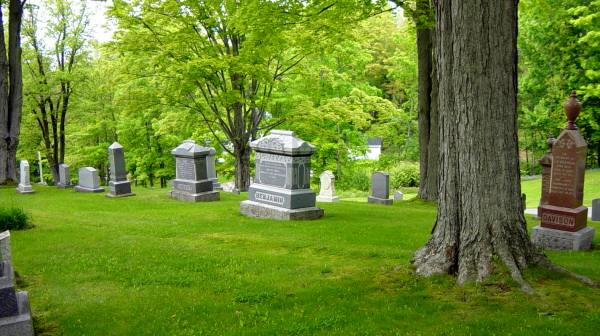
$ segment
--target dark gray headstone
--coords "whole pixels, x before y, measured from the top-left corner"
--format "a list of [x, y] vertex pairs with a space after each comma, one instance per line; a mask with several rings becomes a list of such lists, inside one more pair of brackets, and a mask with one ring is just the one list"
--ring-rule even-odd
[[393, 199], [389, 199], [389, 174], [382, 172], [375, 172], [372, 176], [371, 194], [368, 198], [368, 203], [373, 203], [386, 205], [390, 205], [393, 203]]
[[591, 220], [594, 221], [600, 221], [600, 198], [598, 199], [593, 199], [592, 202], [592, 207]]
[[213, 181], [208, 179], [207, 166], [207, 157], [211, 152], [211, 148], [203, 147], [198, 145], [192, 140], [187, 140], [171, 151], [172, 154], [175, 158], [176, 174], [176, 178], [172, 183], [173, 189], [169, 195], [173, 198], [186, 201], [215, 201], [220, 199], [219, 193], [213, 190]]
[[111, 198], [116, 197], [134, 196], [135, 194], [131, 192], [131, 185], [127, 178], [127, 174], [123, 148], [119, 143], [115, 142], [108, 148], [110, 170], [109, 193], [106, 195]]
[[65, 164], [60, 164], [59, 167], [59, 182], [57, 183], [57, 187], [62, 188], [66, 188], [71, 187], [70, 174], [70, 169], [69, 165]]

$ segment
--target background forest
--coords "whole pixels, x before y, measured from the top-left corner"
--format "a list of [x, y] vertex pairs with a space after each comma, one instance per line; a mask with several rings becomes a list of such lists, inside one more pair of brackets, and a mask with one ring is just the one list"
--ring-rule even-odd
[[[165, 187], [174, 176], [174, 161], [169, 151], [187, 138], [215, 147], [221, 160], [217, 167], [221, 180], [233, 180], [236, 166], [251, 161], [245, 144], [273, 128], [290, 129], [319, 148], [312, 161], [313, 178], [326, 169], [334, 171], [339, 190], [368, 190], [370, 173], [375, 170], [390, 171], [393, 188], [417, 186], [419, 182], [418, 155], [416, 30], [409, 2], [405, 10], [385, 8], [386, 3], [349, 4], [325, 10], [320, 0], [304, 7], [291, 2], [243, 1], [244, 5], [227, 1], [205, 1], [202, 7], [192, 1], [114, 1], [109, 14], [116, 28], [112, 42], [94, 42], [90, 29], [90, 12], [83, 1], [45, 0], [26, 8], [23, 27], [24, 114], [19, 156], [35, 162], [36, 152], [41, 151], [47, 168], [63, 161], [73, 167], [93, 166], [106, 175], [106, 149], [114, 140], [124, 145], [128, 170], [138, 185]], [[519, 18], [519, 134], [523, 175], [539, 173], [538, 159], [546, 152], [548, 134], [558, 135], [565, 122], [562, 105], [571, 90], [577, 90], [584, 109], [577, 123], [588, 144], [588, 166], [600, 166], [600, 0], [521, 0]], [[383, 152], [379, 162], [356, 159], [365, 153], [369, 137], [383, 138]], [[47, 180], [54, 180], [52, 169], [45, 170]], [[229, 108], [239, 119], [227, 120]]]

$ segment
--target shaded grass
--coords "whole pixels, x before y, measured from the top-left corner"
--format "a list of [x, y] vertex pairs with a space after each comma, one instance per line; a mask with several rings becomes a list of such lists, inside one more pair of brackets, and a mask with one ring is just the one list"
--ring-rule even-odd
[[[16, 195], [13, 189], [0, 189], [0, 200], [25, 209], [31, 214], [36, 229], [12, 233], [14, 263], [23, 280], [22, 285], [29, 291], [37, 329], [48, 335], [211, 335], [233, 334], [256, 335], [286, 334], [291, 335], [403, 335], [524, 334], [535, 335], [594, 334], [600, 323], [599, 292], [562, 276], [542, 270], [530, 270], [526, 275], [538, 293], [532, 297], [522, 294], [503, 269], [483, 284], [454, 287], [454, 278], [447, 276], [425, 278], [415, 277], [409, 263], [414, 251], [426, 241], [435, 217], [434, 205], [419, 201], [400, 202], [390, 207], [348, 202], [321, 204], [327, 214], [323, 220], [304, 222], [283, 222], [247, 218], [239, 215], [239, 202], [246, 197], [222, 193], [222, 201], [198, 204], [178, 202], [166, 197], [166, 190], [136, 189], [137, 197], [108, 199], [98, 194], [83, 194], [37, 186], [38, 193], [31, 195]], [[600, 253], [595, 251], [548, 253], [556, 263], [600, 280]]]

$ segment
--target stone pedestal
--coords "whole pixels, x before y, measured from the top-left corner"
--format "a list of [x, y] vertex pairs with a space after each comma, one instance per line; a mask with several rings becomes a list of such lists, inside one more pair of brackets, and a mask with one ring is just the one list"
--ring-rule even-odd
[[595, 229], [590, 227], [586, 227], [575, 232], [571, 232], [560, 230], [551, 229], [539, 226], [537, 226], [532, 229], [532, 242], [537, 246], [553, 250], [586, 250], [591, 248], [591, 245], [595, 231]]
[[131, 192], [131, 185], [127, 178], [127, 173], [125, 165], [125, 161], [123, 148], [119, 143], [115, 142], [110, 146], [108, 148], [110, 171], [109, 192], [106, 196], [112, 198], [134, 196], [135, 194]]
[[27, 160], [21, 160], [20, 163], [20, 176], [19, 183], [16, 189], [17, 193], [24, 194], [30, 194], [35, 192], [32, 187], [30, 181], [30, 177], [29, 164]]
[[96, 169], [92, 167], [83, 167], [78, 170], [78, 177], [79, 181], [78, 185], [73, 188], [77, 192], [97, 193], [104, 192], [105, 189], [99, 186], [99, 178], [98, 173]]
[[335, 202], [339, 201], [339, 197], [335, 193], [335, 178], [334, 174], [330, 171], [324, 171], [320, 176], [320, 181], [321, 183], [320, 188], [320, 192], [316, 199], [317, 201], [322, 202]]
[[368, 203], [378, 204], [385, 205], [393, 205], [393, 200], [389, 198], [389, 174], [382, 172], [375, 172], [372, 176], [372, 188], [371, 186], [372, 194], [368, 198]]
[[310, 188], [310, 158], [315, 150], [314, 146], [296, 137], [292, 131], [273, 130], [270, 134], [251, 143], [251, 147], [256, 151], [255, 160], [256, 170], [256, 176], [248, 191], [249, 200], [241, 203], [240, 212], [246, 216], [284, 220], [316, 219], [322, 217], [324, 213], [321, 209], [315, 207], [316, 195]]
[[169, 194], [170, 197], [179, 200], [193, 202], [217, 201], [221, 198], [219, 192], [213, 190], [213, 181], [208, 179], [206, 161], [211, 149], [197, 145], [194, 140], [187, 140], [171, 151], [174, 156], [176, 161], [176, 179], [172, 181], [173, 190]]

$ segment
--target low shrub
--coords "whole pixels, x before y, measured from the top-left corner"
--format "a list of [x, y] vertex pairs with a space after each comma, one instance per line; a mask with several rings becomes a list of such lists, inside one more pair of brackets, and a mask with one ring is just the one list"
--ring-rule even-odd
[[9, 208], [0, 208], [0, 231], [11, 230], [21, 230], [26, 229], [31, 227], [30, 220], [29, 216], [25, 213], [22, 209], [13, 207]]
[[389, 168], [390, 180], [390, 187], [393, 189], [398, 189], [402, 187], [418, 187], [420, 182], [420, 175], [419, 166], [417, 163], [407, 162], [403, 162]]

